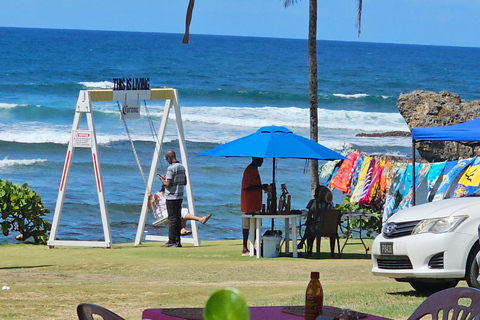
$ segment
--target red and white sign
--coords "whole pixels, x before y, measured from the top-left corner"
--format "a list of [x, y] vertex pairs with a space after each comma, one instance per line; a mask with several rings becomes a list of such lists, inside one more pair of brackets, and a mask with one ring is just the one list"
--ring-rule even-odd
[[73, 147], [75, 147], [92, 148], [93, 144], [93, 132], [89, 130], [73, 130], [72, 133], [72, 137]]

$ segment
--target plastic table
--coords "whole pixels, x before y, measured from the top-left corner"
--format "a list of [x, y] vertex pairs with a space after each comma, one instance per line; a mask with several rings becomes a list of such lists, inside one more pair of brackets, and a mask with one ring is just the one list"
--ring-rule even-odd
[[[296, 219], [302, 215], [300, 214], [242, 214], [242, 217], [249, 218], [250, 220], [250, 234], [249, 238], [250, 252], [250, 256], [254, 256], [255, 248], [257, 258], [260, 258], [261, 228], [261, 219], [285, 219], [285, 253], [289, 255], [289, 243], [290, 227], [292, 232], [293, 257], [297, 258], [298, 256], [297, 246], [298, 242], [297, 235]], [[257, 239], [255, 244], [255, 238]]]
[[[348, 226], [352, 233], [357, 231], [359, 233], [359, 237], [355, 243], [353, 238], [347, 237], [340, 251], [341, 255], [346, 245], [351, 245], [362, 244], [365, 250], [366, 255], [368, 255], [369, 248], [363, 240], [362, 233], [363, 230], [362, 225], [362, 220], [375, 216], [375, 214], [371, 213], [353, 212], [349, 212], [347, 213], [343, 212], [341, 218], [342, 222], [346, 221]], [[359, 220], [360, 222], [359, 230], [358, 231], [351, 229], [350, 224], [350, 220]], [[341, 223], [340, 225], [343, 232], [343, 229]]]
[[[250, 307], [250, 320], [300, 320], [304, 319], [304, 316], [297, 315], [283, 312], [284, 306], [268, 306], [263, 307]], [[165, 314], [162, 311], [162, 309], [145, 309], [142, 314], [142, 320], [166, 320], [197, 319], [202, 319], [201, 315], [202, 309], [200, 308], [177, 308], [178, 310], [187, 311], [189, 310], [196, 311], [197, 316], [191, 317], [181, 317]], [[372, 315], [367, 314], [366, 317], [359, 319], [362, 320], [390, 320], [390, 319]]]

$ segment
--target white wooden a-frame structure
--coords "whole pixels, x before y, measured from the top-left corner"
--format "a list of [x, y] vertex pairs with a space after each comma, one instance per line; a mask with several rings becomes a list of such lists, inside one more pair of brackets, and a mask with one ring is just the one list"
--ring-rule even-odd
[[[187, 180], [186, 191], [189, 213], [195, 215], [195, 211], [187, 157], [185, 140], [178, 96], [177, 90], [170, 88], [153, 88], [149, 90], [81, 90], [79, 95], [64, 167], [63, 171], [48, 243], [49, 247], [60, 246], [111, 247], [112, 242], [109, 223], [97, 146], [96, 134], [92, 114], [92, 102], [123, 101], [156, 100], [165, 100], [165, 107], [152, 161], [136, 235], [135, 246], [139, 244], [144, 230], [146, 218], [148, 211], [148, 192], [152, 190], [164, 136], [169, 113], [171, 108], [175, 109], [176, 123], [181, 157], [186, 173]], [[57, 240], [57, 235], [73, 156], [76, 147], [90, 148], [91, 150], [101, 217], [104, 234], [104, 241]], [[192, 243], [196, 246], [200, 245], [196, 223], [192, 220], [192, 238], [183, 238], [182, 242]], [[81, 118], [84, 112], [87, 120], [88, 130], [79, 130]], [[166, 237], [159, 237], [151, 236], [145, 240], [167, 241]]]

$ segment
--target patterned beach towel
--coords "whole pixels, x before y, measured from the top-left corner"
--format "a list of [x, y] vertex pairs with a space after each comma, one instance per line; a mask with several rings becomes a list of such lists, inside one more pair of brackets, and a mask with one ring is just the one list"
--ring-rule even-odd
[[370, 197], [372, 190], [372, 188], [376, 181], [377, 175], [377, 174], [380, 170], [379, 171], [380, 165], [380, 160], [378, 159], [374, 159], [373, 161], [372, 159], [370, 166], [369, 171], [365, 180], [365, 182], [362, 194], [359, 201], [359, 204], [365, 204], [370, 203]]
[[[449, 189], [453, 181], [463, 169], [465, 169], [473, 160], [473, 158], [468, 159], [458, 160], [457, 164], [446, 174], [444, 174], [442, 182], [439, 187], [432, 201], [436, 201], [443, 200], [448, 194]], [[446, 168], [445, 171], [447, 171]]]
[[389, 192], [386, 197], [384, 210], [382, 220], [384, 223], [394, 212], [395, 203], [396, 195], [399, 189], [402, 179], [403, 181], [403, 176], [406, 170], [407, 164], [405, 163], [397, 163], [393, 171], [392, 178], [392, 182], [389, 188]]
[[[407, 166], [403, 176], [403, 181], [402, 179], [399, 191], [403, 199], [407, 196], [413, 180], [412, 175], [413, 171], [411, 162]], [[416, 171], [418, 171], [418, 163], [416, 166]]]
[[386, 197], [388, 193], [388, 189], [387, 185], [389, 177], [391, 181], [391, 175], [393, 171], [393, 166], [392, 168], [393, 161], [387, 159], [386, 163], [383, 164], [382, 172], [381, 172], [378, 184], [377, 190], [376, 190], [374, 198], [370, 200], [376, 208], [377, 211], [383, 212], [385, 205]]
[[431, 202], [434, 194], [434, 188], [437, 181], [441, 174], [444, 170], [446, 163], [446, 161], [442, 162], [432, 163], [431, 167], [428, 173], [427, 178], [428, 187], [427, 200], [429, 202]]
[[[415, 190], [417, 190], [421, 183], [427, 175], [431, 167], [431, 163], [423, 162], [425, 163], [416, 164], [415, 167]], [[402, 200], [399, 205], [396, 209], [395, 212], [401, 210], [402, 210], [411, 206], [413, 198], [413, 182], [410, 182], [410, 186], [409, 190], [407, 194]], [[411, 164], [410, 166], [410, 170], [412, 168]]]
[[477, 189], [480, 184], [480, 158], [477, 157], [467, 169], [465, 173], [461, 178], [455, 189], [452, 197], [454, 198], [463, 197], [472, 193], [477, 190]]
[[347, 159], [343, 160], [343, 161], [336, 174], [331, 180], [328, 186], [333, 189], [334, 188], [340, 190], [344, 193], [347, 193], [350, 187], [350, 184], [354, 168], [353, 167], [356, 162], [356, 160], [359, 156], [361, 152], [355, 151], [347, 155]]
[[319, 170], [320, 171], [319, 176], [321, 178], [330, 178], [332, 175], [336, 166], [341, 160], [331, 160], [333, 161], [329, 161], [324, 164], [323, 164]]
[[362, 194], [365, 183], [365, 179], [369, 170], [371, 162], [372, 162], [372, 157], [368, 156], [365, 156], [363, 160], [357, 183], [353, 192], [351, 196], [350, 201], [352, 203], [358, 203]]
[[353, 169], [352, 177], [350, 185], [349, 193], [353, 193], [354, 189], [355, 188], [358, 181], [358, 179], [363, 163], [364, 159], [364, 155], [362, 154], [360, 154], [356, 161], [356, 162]]
[[370, 204], [374, 201], [375, 198], [379, 199], [381, 198], [376, 196], [381, 192], [380, 189], [380, 183], [382, 175], [384, 171], [385, 161], [383, 160], [379, 160], [378, 168], [373, 177], [372, 180], [368, 193], [368, 199], [364, 199], [368, 201], [367, 203]]
[[383, 182], [381, 182], [382, 186], [382, 190], [385, 194], [385, 195], [389, 194], [390, 188], [392, 186], [393, 176], [396, 171], [395, 170], [397, 167], [398, 163], [392, 160], [388, 161], [386, 165], [384, 170], [386, 171], [384, 177], [382, 174], [382, 179], [384, 178]]

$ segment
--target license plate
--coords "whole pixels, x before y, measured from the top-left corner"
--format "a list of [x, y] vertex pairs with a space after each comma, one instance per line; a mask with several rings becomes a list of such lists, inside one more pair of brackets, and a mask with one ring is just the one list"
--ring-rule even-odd
[[381, 250], [381, 254], [384, 255], [393, 255], [393, 242], [382, 242], [384, 243], [380, 243]]

